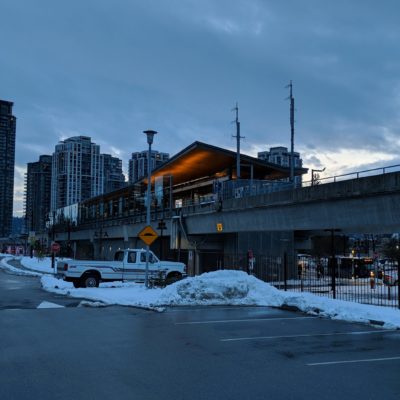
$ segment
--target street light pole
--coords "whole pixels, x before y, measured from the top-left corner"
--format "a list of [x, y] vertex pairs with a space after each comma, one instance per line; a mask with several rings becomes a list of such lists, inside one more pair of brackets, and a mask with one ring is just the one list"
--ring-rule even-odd
[[319, 177], [319, 175], [314, 173], [318, 172], [324, 172], [326, 168], [324, 167], [325, 168], [318, 170], [320, 169], [312, 169], [311, 172], [311, 186], [315, 186], [313, 185], [316, 184], [317, 180]]
[[[52, 246], [55, 241], [55, 212], [53, 209], [52, 216]], [[56, 276], [55, 256], [55, 253], [52, 248], [51, 259], [51, 266], [54, 273]]]
[[[150, 212], [151, 200], [150, 202], [151, 196], [151, 144], [152, 146], [154, 135], [158, 133], [153, 130], [147, 130], [142, 132], [145, 133], [147, 137], [147, 142], [149, 146], [148, 153], [148, 171], [147, 194], [147, 203], [146, 222], [147, 226], [150, 226]], [[149, 261], [149, 245], [146, 245], [146, 258], [145, 281], [145, 285], [147, 289], [148, 283]]]

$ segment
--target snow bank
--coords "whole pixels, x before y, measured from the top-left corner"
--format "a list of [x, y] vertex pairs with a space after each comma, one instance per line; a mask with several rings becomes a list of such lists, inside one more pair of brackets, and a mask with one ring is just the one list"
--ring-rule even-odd
[[43, 288], [49, 291], [94, 301], [103, 304], [133, 306], [159, 310], [166, 306], [215, 305], [247, 305], [285, 307], [291, 307], [313, 315], [319, 315], [345, 321], [368, 323], [378, 323], [387, 328], [400, 328], [400, 310], [331, 299], [306, 293], [283, 292], [260, 280], [243, 272], [225, 270], [206, 273], [196, 277], [184, 279], [165, 288], [147, 289], [142, 284], [128, 283], [102, 283], [99, 288], [86, 288], [74, 289], [72, 284], [47, 275], [41, 278]]
[[[140, 307], [156, 310], [162, 310], [165, 306], [216, 305], [243, 305], [285, 307], [297, 309], [309, 314], [325, 316], [330, 318], [355, 322], [379, 324], [386, 328], [395, 328], [400, 329], [400, 310], [332, 299], [307, 293], [286, 292], [281, 291], [262, 281], [241, 271], [222, 270], [203, 274], [199, 276], [182, 280], [165, 288], [147, 289], [143, 285], [130, 282], [122, 282], [102, 283], [99, 288], [83, 288], [75, 289], [72, 284], [45, 274], [52, 274], [51, 259], [47, 258], [42, 259], [10, 256], [1, 257], [0, 267], [18, 275], [41, 276], [42, 287], [46, 290], [52, 292], [93, 301], [98, 305], [119, 305]], [[23, 270], [10, 265], [9, 260], [18, 259], [24, 267], [38, 272]]]
[[[22, 266], [31, 270], [40, 272], [48, 274], [53, 274], [54, 270], [51, 266], [51, 257], [38, 258], [34, 257], [32, 258], [23, 256], [19, 260]], [[61, 258], [56, 258], [55, 261], [57, 264], [57, 261], [61, 260]]]
[[241, 271], [222, 270], [203, 274], [199, 276], [185, 279], [167, 287], [162, 291], [159, 301], [161, 305], [260, 305], [279, 306], [282, 301], [281, 292], [272, 286], [260, 280]]
[[1, 259], [0, 264], [0, 268], [1, 268], [10, 272], [11, 272], [16, 275], [25, 276], [42, 276], [42, 274], [37, 272], [28, 271], [17, 268], [9, 264], [9, 261], [16, 259], [16, 257], [11, 255], [5, 257]]

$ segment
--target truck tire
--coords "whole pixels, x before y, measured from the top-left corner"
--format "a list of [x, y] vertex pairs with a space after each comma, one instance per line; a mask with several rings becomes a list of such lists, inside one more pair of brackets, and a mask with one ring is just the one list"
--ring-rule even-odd
[[176, 272], [177, 273], [172, 273], [167, 276], [165, 280], [165, 284], [168, 285], [169, 285], [178, 281], [182, 279], [182, 275], [180, 273]]
[[80, 280], [80, 283], [81, 287], [86, 288], [91, 288], [98, 287], [100, 282], [100, 279], [98, 275], [93, 273], [90, 273], [83, 275]]

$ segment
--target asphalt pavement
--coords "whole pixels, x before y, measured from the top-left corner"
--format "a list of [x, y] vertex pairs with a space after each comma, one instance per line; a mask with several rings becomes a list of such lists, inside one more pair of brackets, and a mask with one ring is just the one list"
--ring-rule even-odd
[[[44, 300], [57, 303], [63, 299], [42, 291], [37, 279], [0, 273], [1, 307], [0, 316], [0, 400], [39, 399], [43, 400], [98, 399], [186, 400], [213, 399], [373, 399], [398, 400], [400, 396], [400, 331], [390, 331], [377, 327], [331, 320], [268, 307], [184, 307], [170, 308], [160, 313], [128, 307], [93, 308], [73, 306], [61, 308], [36, 308], [32, 306]], [[17, 307], [7, 307], [7, 302], [12, 300]], [[64, 298], [66, 303], [77, 300]], [[15, 301], [18, 296], [27, 301]]]

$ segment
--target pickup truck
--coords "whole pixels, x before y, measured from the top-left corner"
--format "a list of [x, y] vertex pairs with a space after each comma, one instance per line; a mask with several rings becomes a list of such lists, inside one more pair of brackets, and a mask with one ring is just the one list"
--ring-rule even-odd
[[[114, 257], [114, 261], [97, 261], [75, 260], [66, 260], [57, 262], [57, 275], [66, 281], [72, 282], [75, 288], [84, 287], [98, 287], [100, 282], [121, 281], [145, 282], [146, 258], [146, 249], [127, 249], [117, 251]], [[179, 280], [186, 276], [186, 268], [185, 264], [178, 262], [160, 261], [151, 250], [149, 256], [149, 261], [148, 276], [150, 280], [161, 280], [164, 284], [169, 284]]]

